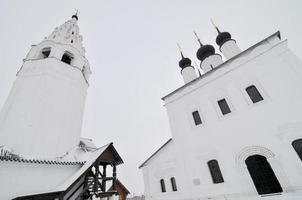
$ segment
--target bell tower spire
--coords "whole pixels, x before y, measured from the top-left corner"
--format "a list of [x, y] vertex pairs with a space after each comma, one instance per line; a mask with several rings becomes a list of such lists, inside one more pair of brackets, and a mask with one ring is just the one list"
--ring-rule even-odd
[[18, 71], [16, 80], [4, 106], [0, 113], [0, 146], [5, 146], [22, 157], [31, 157], [50, 158], [59, 157], [78, 144], [80, 139], [84, 107], [88, 85], [89, 76], [91, 73], [88, 61], [85, 57], [85, 50], [82, 44], [82, 37], [79, 32], [77, 12], [72, 18], [58, 27], [47, 37], [37, 45], [33, 45], [26, 57], [20, 70]]

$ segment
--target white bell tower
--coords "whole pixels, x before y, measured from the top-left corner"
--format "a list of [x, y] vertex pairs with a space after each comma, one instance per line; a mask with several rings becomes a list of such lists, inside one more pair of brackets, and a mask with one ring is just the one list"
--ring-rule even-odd
[[81, 131], [84, 107], [88, 85], [88, 80], [91, 73], [88, 61], [85, 57], [85, 50], [82, 44], [82, 37], [79, 33], [79, 28], [77, 24], [78, 16], [74, 14], [71, 19], [55, 29], [51, 35], [47, 37], [40, 43], [33, 46], [27, 55], [14, 83], [6, 102], [0, 114], [0, 146], [4, 146], [9, 149], [14, 153], [24, 157], [51, 158], [63, 156], [67, 151], [79, 144]]

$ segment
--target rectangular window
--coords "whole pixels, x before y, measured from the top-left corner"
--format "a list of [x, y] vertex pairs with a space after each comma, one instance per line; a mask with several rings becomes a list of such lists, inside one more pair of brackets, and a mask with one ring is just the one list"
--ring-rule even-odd
[[161, 190], [162, 192], [166, 192], [166, 189], [164, 179], [162, 179], [160, 180]]
[[174, 177], [170, 177], [172, 178], [169, 180], [171, 180], [172, 190], [173, 191], [177, 191], [177, 187], [175, 178]]
[[196, 126], [201, 124], [202, 122], [198, 111], [194, 111], [193, 113], [192, 111], [192, 115]]
[[221, 183], [225, 182], [224, 181], [222, 174], [220, 170], [220, 168], [217, 160], [212, 160], [208, 162], [208, 166], [211, 174], [212, 179], [214, 184]]
[[225, 115], [231, 112], [230, 108], [229, 107], [226, 100], [224, 99], [222, 99], [218, 101], [218, 104], [223, 115]]
[[248, 87], [247, 86], [246, 91], [248, 94], [253, 103], [256, 103], [263, 100], [263, 98], [257, 88], [253, 85], [252, 85]]

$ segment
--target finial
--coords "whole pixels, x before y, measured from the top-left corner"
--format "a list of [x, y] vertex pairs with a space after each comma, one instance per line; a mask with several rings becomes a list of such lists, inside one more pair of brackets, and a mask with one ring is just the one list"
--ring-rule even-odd
[[217, 30], [217, 31], [219, 35], [221, 33], [219, 29], [215, 24], [212, 19], [212, 17], [210, 20], [215, 29]]
[[198, 43], [199, 41], [200, 46], [203, 46], [203, 44], [202, 44], [200, 39], [196, 32], [194, 31], [193, 31], [195, 36], [196, 36]]
[[78, 15], [77, 17], [78, 13], [78, 9], [74, 9], [76, 10], [76, 12], [73, 16], [72, 14], [72, 18], [76, 18], [74, 19], [78, 20]]
[[178, 42], [177, 45], [178, 47], [182, 58], [184, 58], [184, 56], [181, 48]]

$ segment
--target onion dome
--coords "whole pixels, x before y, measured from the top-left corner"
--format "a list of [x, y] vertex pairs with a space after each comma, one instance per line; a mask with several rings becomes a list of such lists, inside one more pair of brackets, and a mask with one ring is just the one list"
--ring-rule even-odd
[[210, 56], [215, 54], [215, 49], [212, 45], [208, 45], [208, 44], [206, 45], [202, 45], [198, 50], [196, 54], [197, 58], [201, 61], [202, 61], [206, 58]]
[[228, 32], [220, 32], [217, 37], [216, 40], [217, 45], [221, 46], [220, 47], [227, 41], [231, 40], [231, 34]]
[[182, 59], [179, 61], [179, 65], [181, 69], [183, 69], [187, 67], [191, 66], [191, 60], [189, 58], [185, 57], [184, 56], [181, 49], [180, 45], [177, 43], [177, 45], [179, 49]]
[[184, 69], [185, 68], [191, 66], [191, 60], [189, 58], [183, 57], [183, 56], [182, 54], [182, 58], [179, 62], [179, 64], [180, 68]]
[[211, 45], [208, 44], [204, 45], [201, 43], [200, 39], [196, 33], [194, 31], [195, 36], [196, 36], [198, 41], [200, 45], [200, 47], [197, 52], [196, 55], [199, 60], [202, 61], [206, 58], [210, 56], [215, 54], [215, 48]]
[[212, 25], [214, 25], [216, 30], [217, 30], [218, 34], [218, 36], [216, 38], [216, 44], [220, 46], [220, 47], [227, 41], [231, 40], [231, 34], [228, 32], [221, 32], [215, 24]]

